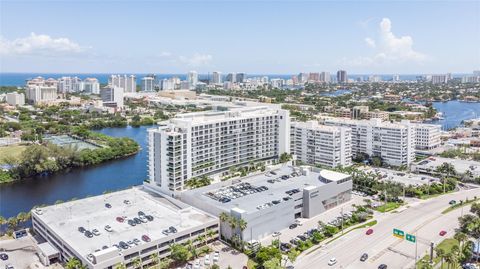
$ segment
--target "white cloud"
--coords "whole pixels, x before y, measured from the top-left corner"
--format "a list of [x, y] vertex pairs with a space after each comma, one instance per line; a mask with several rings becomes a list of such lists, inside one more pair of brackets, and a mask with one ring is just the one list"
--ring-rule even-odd
[[376, 47], [376, 43], [375, 40], [372, 39], [368, 37], [364, 39], [366, 40], [365, 41], [367, 45], [368, 46], [372, 48], [375, 48]]
[[53, 38], [48, 35], [31, 33], [29, 36], [12, 40], [8, 40], [0, 36], [0, 55], [31, 55], [52, 56], [62, 52], [64, 54], [81, 53], [90, 47], [83, 47], [67, 38], [62, 37], [58, 38]]
[[202, 66], [207, 65], [212, 61], [213, 57], [212, 55], [208, 54], [203, 54], [195, 53], [193, 56], [189, 57], [183, 56], [179, 56], [179, 58], [180, 62], [189, 66], [194, 67]]
[[392, 24], [389, 18], [383, 18], [379, 25], [379, 37], [375, 40], [369, 37], [364, 39], [366, 45], [374, 49], [374, 54], [370, 56], [362, 56], [352, 59], [345, 58], [341, 60], [342, 64], [353, 66], [367, 66], [389, 64], [398, 64], [410, 62], [419, 63], [423, 62], [428, 58], [425, 54], [418, 52], [413, 49], [413, 41], [412, 37], [407, 35], [405, 36], [397, 37], [392, 31]]

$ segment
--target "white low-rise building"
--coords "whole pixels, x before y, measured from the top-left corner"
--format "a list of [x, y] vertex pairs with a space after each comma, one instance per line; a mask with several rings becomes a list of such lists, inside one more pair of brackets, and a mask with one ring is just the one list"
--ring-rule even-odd
[[21, 106], [25, 104], [25, 95], [22, 93], [12, 92], [6, 94], [6, 101], [9, 105], [16, 106]]
[[310, 121], [308, 122], [292, 122], [290, 134], [291, 138], [290, 142], [291, 148], [291, 154], [295, 155], [297, 160], [310, 165], [319, 165], [332, 167], [343, 166], [349, 166], [352, 164], [351, 129], [346, 127], [320, 125], [317, 121]]
[[407, 121], [402, 121], [402, 123], [407, 124], [411, 124], [415, 131], [415, 145], [416, 149], [421, 150], [428, 150], [436, 148], [442, 143], [440, 138], [441, 134], [441, 125], [428, 124], [424, 124], [410, 123]]

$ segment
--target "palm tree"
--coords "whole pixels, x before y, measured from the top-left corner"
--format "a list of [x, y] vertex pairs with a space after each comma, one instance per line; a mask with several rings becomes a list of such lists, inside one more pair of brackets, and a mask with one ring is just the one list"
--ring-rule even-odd
[[69, 259], [65, 265], [65, 268], [68, 269], [76, 269], [81, 265], [80, 261], [76, 258], [73, 257]]
[[217, 232], [212, 229], [208, 229], [210, 230], [207, 230], [206, 237], [207, 235], [207, 241], [209, 241], [215, 237], [217, 233]]
[[237, 220], [237, 228], [241, 229], [240, 230], [240, 237], [241, 245], [242, 251], [244, 246], [243, 235], [243, 231], [247, 228], [248, 224], [244, 219], [240, 218], [238, 219]]
[[445, 251], [443, 249], [439, 248], [438, 248], [436, 249], [435, 249], [437, 257], [439, 257], [441, 261], [441, 265], [440, 268], [443, 268], [443, 264], [445, 256]]
[[460, 245], [460, 249], [463, 249], [463, 245], [464, 243], [468, 238], [468, 237], [465, 233], [461, 232], [457, 232], [454, 236], [455, 239], [458, 240], [458, 241]]
[[133, 262], [134, 268], [143, 268], [143, 266], [142, 261], [140, 257], [137, 257]]
[[120, 263], [116, 265], [115, 268], [116, 269], [126, 269], [126, 265], [124, 263]]
[[448, 265], [447, 269], [450, 269], [451, 264], [452, 266], [453, 260], [454, 259], [452, 253], [448, 253], [444, 255], [445, 261], [446, 261]]
[[160, 260], [159, 259], [159, 254], [156, 252], [150, 255], [150, 259], [152, 260], [153, 264], [158, 264]]

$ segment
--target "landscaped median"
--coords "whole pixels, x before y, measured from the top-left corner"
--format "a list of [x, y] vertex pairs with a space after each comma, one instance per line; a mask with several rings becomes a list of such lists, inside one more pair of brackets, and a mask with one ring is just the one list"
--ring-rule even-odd
[[[434, 259], [433, 260], [433, 267], [428, 267], [428, 265], [430, 261], [430, 255], [426, 255], [421, 259], [417, 262], [416, 267], [417, 269], [430, 268], [437, 268], [436, 265], [440, 263], [440, 269], [445, 269], [450, 268], [451, 264], [450, 262], [445, 262], [444, 257], [449, 256], [450, 253], [452, 253], [452, 249], [454, 249], [454, 246], [459, 247], [459, 242], [455, 239], [451, 238], [453, 239], [446, 239], [441, 242], [435, 249], [436, 254]], [[442, 254], [441, 258], [438, 254]]]
[[380, 206], [373, 208], [377, 211], [383, 213], [388, 212], [394, 210], [398, 208], [405, 203], [395, 202], [387, 202], [387, 203]]
[[454, 210], [471, 204], [479, 200], [480, 200], [480, 199], [475, 196], [472, 200], [468, 200], [468, 197], [465, 201], [461, 200], [453, 205], [452, 205], [443, 211], [442, 210], [442, 214], [445, 214], [450, 212]]

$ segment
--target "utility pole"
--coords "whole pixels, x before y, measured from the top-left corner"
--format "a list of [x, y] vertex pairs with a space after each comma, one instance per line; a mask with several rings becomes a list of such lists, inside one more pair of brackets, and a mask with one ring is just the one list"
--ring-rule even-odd
[[415, 264], [417, 264], [417, 260], [418, 254], [417, 256], [418, 246], [418, 242], [417, 233], [415, 233], [416, 240], [415, 241]]
[[431, 242], [430, 245], [430, 264], [433, 264], [433, 256], [434, 242]]

